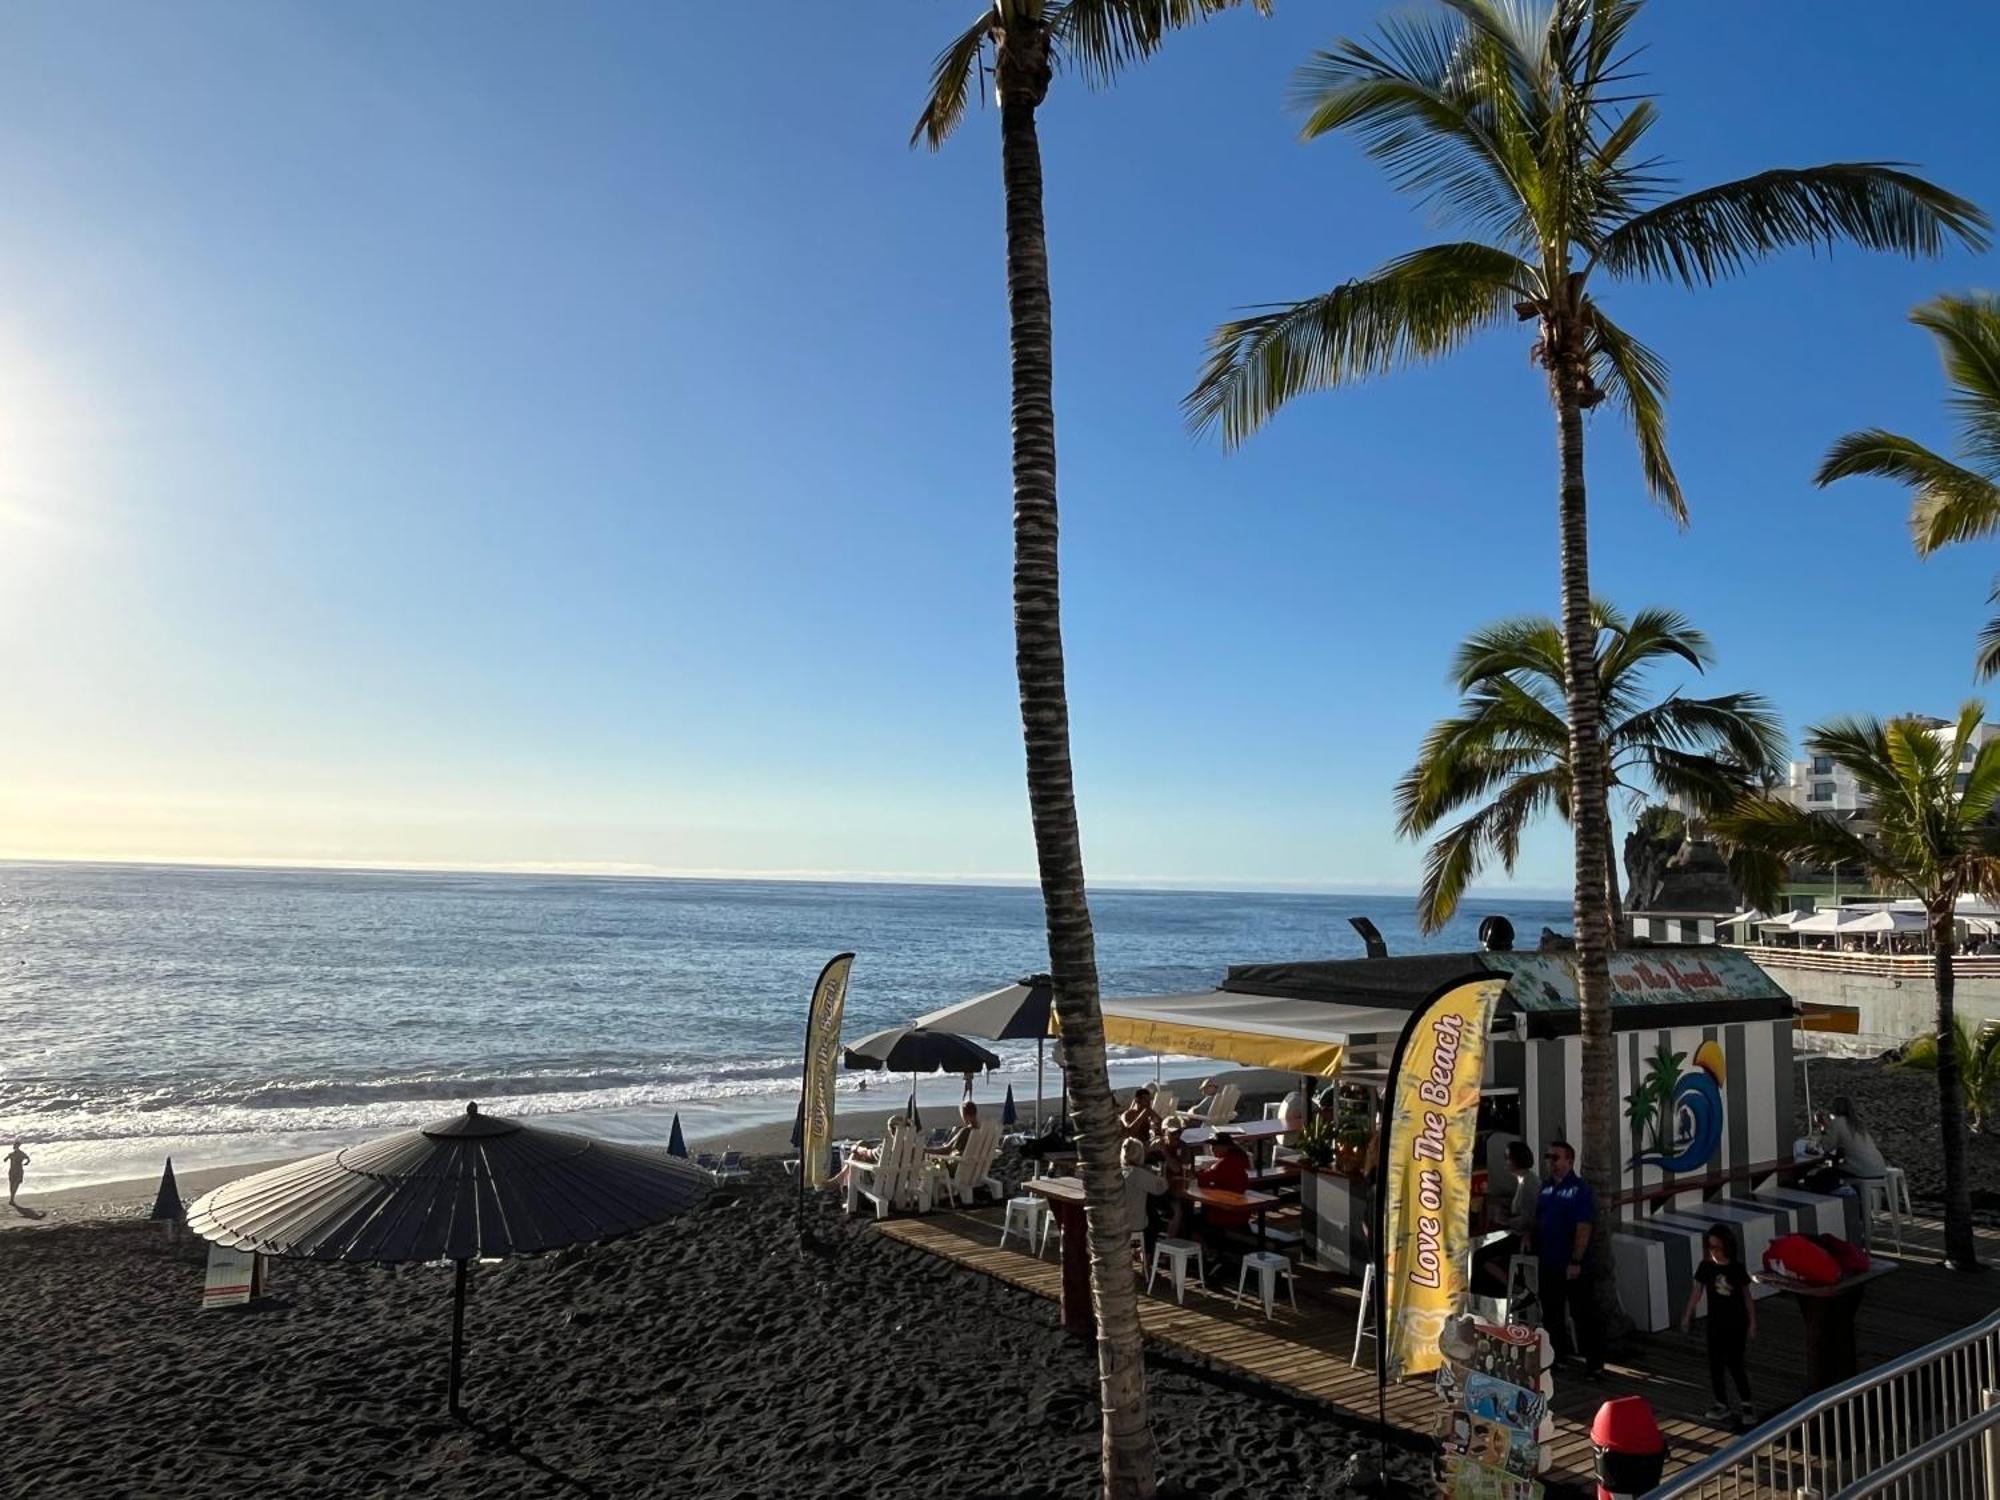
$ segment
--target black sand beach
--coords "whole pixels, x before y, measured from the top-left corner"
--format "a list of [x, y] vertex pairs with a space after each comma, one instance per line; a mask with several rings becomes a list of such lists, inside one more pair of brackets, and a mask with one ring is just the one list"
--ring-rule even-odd
[[[456, 1427], [441, 1414], [449, 1322], [448, 1271], [279, 1264], [271, 1310], [199, 1312], [203, 1246], [140, 1222], [54, 1224], [0, 1238], [0, 1287], [12, 1336], [0, 1372], [9, 1454], [0, 1492], [70, 1497], [207, 1494], [482, 1496], [1081, 1497], [1094, 1492], [1098, 1432], [1094, 1358], [1059, 1332], [1051, 1304], [841, 1221], [829, 1198], [811, 1216], [827, 1253], [802, 1256], [792, 1229], [793, 1187], [773, 1163], [759, 1163], [750, 1191], [634, 1239], [556, 1257], [479, 1267], [468, 1317], [468, 1396], [479, 1430]], [[1151, 1360], [1153, 1420], [1171, 1493], [1216, 1499], [1338, 1495], [1352, 1457], [1374, 1469], [1373, 1442], [1329, 1414], [1175, 1359]], [[1404, 1452], [1392, 1467], [1416, 1492], [1428, 1463]]]

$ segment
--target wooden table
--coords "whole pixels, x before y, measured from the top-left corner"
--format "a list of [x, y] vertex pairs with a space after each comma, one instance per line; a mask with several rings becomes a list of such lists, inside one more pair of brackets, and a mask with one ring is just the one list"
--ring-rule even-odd
[[1218, 1135], [1227, 1135], [1249, 1146], [1259, 1165], [1263, 1165], [1263, 1152], [1276, 1138], [1298, 1128], [1280, 1119], [1269, 1119], [1228, 1124], [1216, 1127], [1199, 1126], [1184, 1130], [1181, 1140], [1185, 1146], [1198, 1148], [1210, 1144]]
[[1085, 1214], [1085, 1194], [1082, 1180], [1075, 1177], [1035, 1177], [1024, 1183], [1024, 1191], [1046, 1200], [1061, 1231], [1061, 1257], [1060, 1311], [1063, 1330], [1077, 1338], [1095, 1341], [1096, 1331]]
[[1174, 1190], [1177, 1196], [1189, 1202], [1213, 1208], [1249, 1212], [1256, 1216], [1259, 1249], [1268, 1246], [1267, 1221], [1268, 1211], [1280, 1201], [1276, 1195], [1252, 1191], [1240, 1192], [1208, 1187], [1192, 1180], [1177, 1185]]
[[1896, 1269], [1895, 1263], [1871, 1256], [1869, 1270], [1853, 1273], [1830, 1285], [1817, 1285], [1766, 1272], [1753, 1273], [1752, 1281], [1797, 1298], [1803, 1322], [1807, 1396], [1852, 1378], [1857, 1372], [1855, 1324], [1861, 1297], [1868, 1283]]

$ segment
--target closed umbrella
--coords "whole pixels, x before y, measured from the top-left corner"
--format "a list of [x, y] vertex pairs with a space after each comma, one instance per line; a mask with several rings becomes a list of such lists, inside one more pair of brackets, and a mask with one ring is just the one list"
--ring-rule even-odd
[[689, 1155], [685, 1141], [679, 1114], [676, 1112], [673, 1117], [667, 1150], [669, 1154], [685, 1160]]
[[358, 1146], [346, 1147], [227, 1184], [200, 1198], [188, 1211], [188, 1224], [198, 1235], [227, 1247], [290, 1258], [337, 1262], [418, 1263], [451, 1260], [456, 1266], [447, 1407], [458, 1416], [468, 1266], [472, 1260], [539, 1253], [637, 1232], [693, 1208], [711, 1183], [708, 1173], [659, 1149], [621, 1144], [481, 1113], [470, 1103], [463, 1114]]
[[1053, 997], [1052, 981], [1047, 974], [1036, 974], [1000, 988], [920, 1016], [914, 1025], [994, 1040], [1022, 1040], [1033, 1038], [1037, 1044], [1036, 1129], [1040, 1129], [1040, 1102], [1043, 1090], [1043, 1048], [1049, 1032]]
[[1006, 1090], [1001, 1115], [1001, 1122], [1004, 1127], [1010, 1128], [1017, 1123], [1018, 1116], [1011, 1084]]

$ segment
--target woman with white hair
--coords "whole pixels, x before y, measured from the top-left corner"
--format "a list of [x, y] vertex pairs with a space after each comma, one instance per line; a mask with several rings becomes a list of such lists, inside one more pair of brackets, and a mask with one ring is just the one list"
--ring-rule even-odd
[[1146, 1163], [1147, 1144], [1142, 1140], [1128, 1137], [1121, 1144], [1124, 1202], [1129, 1233], [1143, 1234], [1146, 1252], [1149, 1258], [1160, 1230], [1168, 1220], [1173, 1206], [1166, 1177]]

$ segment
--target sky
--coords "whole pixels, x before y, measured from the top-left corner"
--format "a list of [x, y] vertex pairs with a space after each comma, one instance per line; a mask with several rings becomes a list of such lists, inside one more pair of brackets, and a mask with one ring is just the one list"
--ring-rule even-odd
[[[0, 855], [994, 878], [1032, 872], [1011, 653], [1007, 366], [996, 111], [976, 109], [942, 154], [907, 148], [932, 57], [977, 7], [906, 0], [811, 13], [790, 5], [119, 3], [8, 7], [0, 82]], [[1382, 14], [1375, 2], [1282, 0], [1273, 20], [1235, 14], [1184, 37], [1106, 94], [1062, 76], [1041, 114], [1055, 311], [1066, 640], [1085, 856], [1095, 881], [1400, 888], [1417, 880], [1422, 850], [1395, 837], [1390, 788], [1452, 696], [1443, 678], [1453, 644], [1481, 622], [1556, 607], [1555, 430], [1525, 330], [1499, 330], [1444, 364], [1298, 403], [1237, 452], [1189, 437], [1178, 411], [1212, 326], [1242, 306], [1310, 295], [1450, 232], [1393, 189], [1350, 139], [1300, 143], [1283, 92], [1300, 61]], [[1905, 313], [1938, 292], [2000, 283], [1993, 255], [1914, 264], [1848, 251], [1787, 255], [1712, 291], [1600, 287], [1606, 306], [1672, 363], [1671, 439], [1694, 519], [1683, 534], [1646, 501], [1628, 438], [1608, 406], [1589, 425], [1594, 584], [1609, 599], [1680, 607], [1715, 638], [1714, 690], [1762, 689], [1796, 728], [1840, 712], [1949, 711], [1974, 693], [1970, 655], [2000, 551], [1977, 544], [1919, 563], [1891, 485], [1810, 486], [1819, 454], [1849, 428], [1877, 424], [1950, 446], [1937, 358]], [[1663, 118], [1652, 139], [1690, 187], [1784, 163], [1895, 158], [2000, 211], [1990, 107], [2000, 8], [1964, 0], [1884, 11], [1790, 0], [1657, 0], [1639, 26]], [[1557, 826], [1523, 852], [1520, 890], [1563, 887], [1570, 856]]]

